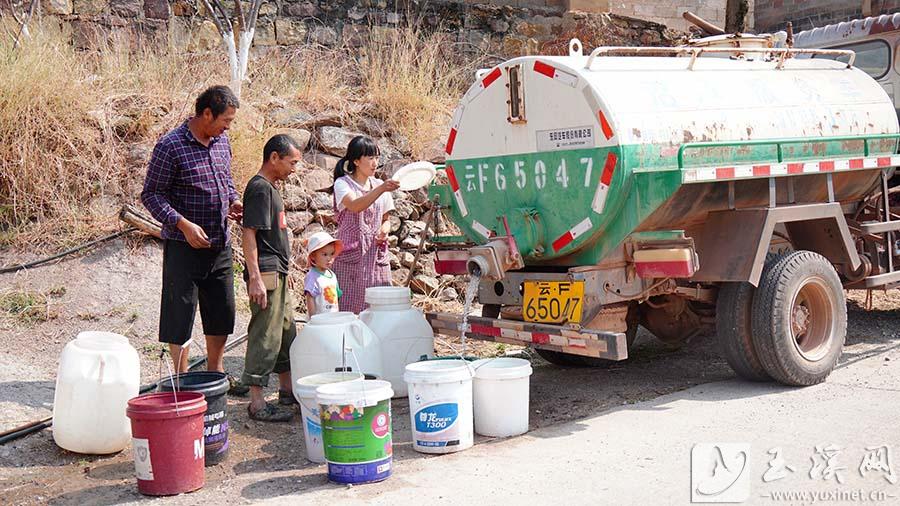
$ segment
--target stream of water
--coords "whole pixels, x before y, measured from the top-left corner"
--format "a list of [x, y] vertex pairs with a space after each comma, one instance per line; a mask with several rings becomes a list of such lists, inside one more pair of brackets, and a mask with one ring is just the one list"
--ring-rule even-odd
[[468, 318], [471, 311], [471, 306], [478, 289], [481, 279], [479, 272], [471, 275], [465, 294], [465, 299], [462, 317], [462, 322], [460, 327], [461, 337], [462, 357], [464, 357], [466, 353], [466, 333], [468, 330]]

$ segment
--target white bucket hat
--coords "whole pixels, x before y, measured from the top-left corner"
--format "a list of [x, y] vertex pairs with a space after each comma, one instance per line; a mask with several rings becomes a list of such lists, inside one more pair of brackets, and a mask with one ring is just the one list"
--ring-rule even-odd
[[307, 257], [308, 265], [313, 266], [312, 257], [313, 253], [326, 246], [333, 243], [335, 246], [335, 256], [339, 255], [343, 249], [343, 244], [341, 240], [336, 239], [326, 232], [323, 231], [312, 234], [307, 241]]

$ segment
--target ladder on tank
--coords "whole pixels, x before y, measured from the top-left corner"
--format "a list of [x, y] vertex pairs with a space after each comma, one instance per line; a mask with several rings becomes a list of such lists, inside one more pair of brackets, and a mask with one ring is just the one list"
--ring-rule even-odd
[[671, 56], [677, 57], [690, 56], [687, 70], [693, 70], [696, 62], [702, 54], [730, 54], [736, 57], [741, 57], [747, 53], [755, 53], [773, 59], [777, 58], [776, 69], [783, 70], [786, 60], [796, 55], [824, 56], [836, 60], [842, 57], [847, 57], [846, 68], [852, 68], [856, 55], [853, 50], [833, 49], [774, 48], [756, 48], [752, 47], [730, 48], [714, 47], [710, 48], [698, 47], [635, 47], [617, 46], [615, 47], [598, 47], [592, 51], [584, 67], [585, 69], [590, 70], [596, 57], [623, 56], [639, 56], [648, 57]]

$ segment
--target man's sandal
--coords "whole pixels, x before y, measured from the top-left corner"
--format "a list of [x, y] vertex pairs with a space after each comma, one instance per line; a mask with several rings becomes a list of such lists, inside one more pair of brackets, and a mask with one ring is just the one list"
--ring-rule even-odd
[[228, 375], [229, 389], [227, 393], [232, 396], [245, 396], [249, 391], [250, 387], [244, 384], [238, 379], [233, 376]]
[[297, 405], [298, 403], [292, 392], [281, 390], [279, 388], [278, 397], [278, 404], [284, 406], [288, 406]]
[[254, 420], [268, 422], [289, 422], [293, 417], [293, 412], [281, 409], [267, 402], [264, 407], [254, 412], [253, 412], [248, 405], [248, 413], [250, 418]]

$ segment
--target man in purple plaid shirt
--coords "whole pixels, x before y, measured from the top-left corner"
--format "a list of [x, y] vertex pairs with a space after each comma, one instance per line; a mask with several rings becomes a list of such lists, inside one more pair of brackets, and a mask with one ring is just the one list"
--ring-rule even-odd
[[235, 317], [232, 253], [227, 219], [241, 220], [242, 205], [234, 185], [231, 173], [232, 153], [226, 132], [235, 116], [240, 101], [227, 86], [213, 86], [202, 93], [195, 102], [195, 115], [160, 139], [153, 150], [140, 200], [154, 217], [161, 222], [164, 242], [163, 277], [159, 331], [160, 342], [168, 343], [177, 373], [187, 371], [189, 352], [183, 351], [191, 336], [196, 310], [199, 304], [208, 357], [208, 370], [224, 372], [223, 354], [227, 335], [233, 333]]

